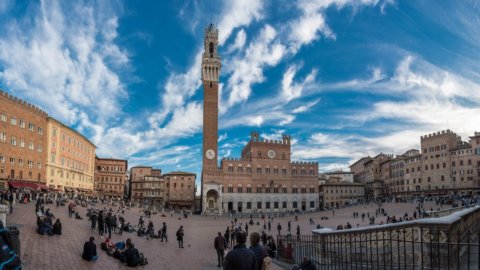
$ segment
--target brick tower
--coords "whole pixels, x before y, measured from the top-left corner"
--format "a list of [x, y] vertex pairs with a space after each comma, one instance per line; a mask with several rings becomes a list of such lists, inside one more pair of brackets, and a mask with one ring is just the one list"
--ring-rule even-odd
[[219, 76], [221, 68], [221, 60], [218, 54], [217, 48], [218, 44], [218, 30], [212, 23], [205, 29], [204, 46], [205, 50], [202, 56], [202, 80], [204, 88], [203, 124], [203, 148], [202, 171], [207, 171], [216, 170], [218, 166], [217, 160], [218, 156], [218, 88]]

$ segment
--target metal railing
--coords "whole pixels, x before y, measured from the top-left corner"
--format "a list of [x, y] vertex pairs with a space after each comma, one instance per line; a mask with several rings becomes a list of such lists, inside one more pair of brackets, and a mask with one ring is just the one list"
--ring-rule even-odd
[[277, 256], [279, 260], [291, 264], [301, 264], [304, 257], [310, 258], [317, 265], [317, 269], [479, 269], [480, 261], [480, 206], [476, 206], [442, 218], [434, 218], [346, 230], [333, 231], [329, 229], [315, 230], [312, 235], [302, 235], [298, 237], [294, 235], [277, 236], [278, 247]]

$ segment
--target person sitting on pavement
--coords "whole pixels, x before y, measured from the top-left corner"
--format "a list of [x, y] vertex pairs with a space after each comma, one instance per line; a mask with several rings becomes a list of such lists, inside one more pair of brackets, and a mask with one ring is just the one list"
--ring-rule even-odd
[[53, 234], [62, 235], [62, 225], [60, 221], [60, 218], [59, 220], [58, 218], [53, 226], [53, 231], [52, 229]]
[[52, 231], [53, 227], [49, 222], [48, 222], [46, 217], [42, 217], [40, 221], [40, 224], [38, 228], [37, 232], [42, 235], [48, 234], [49, 235], [53, 235]]
[[89, 241], [85, 242], [83, 250], [82, 258], [85, 260], [90, 261], [96, 261], [98, 258], [96, 250], [96, 246], [94, 242], [94, 237], [90, 237]]
[[127, 265], [127, 266], [134, 267], [140, 265], [141, 261], [140, 253], [139, 253], [138, 249], [136, 249], [133, 243], [131, 243], [124, 252], [125, 258]]
[[75, 218], [78, 219], [83, 220], [83, 219], [80, 215], [78, 211], [75, 213]]

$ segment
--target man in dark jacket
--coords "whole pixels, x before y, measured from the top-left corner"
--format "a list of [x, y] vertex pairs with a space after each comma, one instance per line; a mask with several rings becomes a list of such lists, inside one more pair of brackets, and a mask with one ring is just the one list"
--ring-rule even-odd
[[133, 243], [129, 245], [127, 249], [124, 253], [127, 265], [131, 267], [135, 267], [139, 265], [141, 261], [140, 253], [139, 253], [138, 249], [135, 248]]
[[214, 248], [216, 249], [217, 253], [218, 264], [217, 267], [219, 267], [223, 266], [225, 249], [226, 247], [226, 239], [222, 236], [221, 232], [218, 232], [218, 236], [215, 238], [214, 243]]
[[162, 243], [164, 238], [166, 241], [167, 242], [168, 242], [167, 233], [167, 227], [165, 222], [163, 222], [163, 225], [161, 229], [161, 241]]
[[246, 233], [243, 231], [238, 231], [235, 235], [237, 245], [234, 246], [233, 250], [228, 253], [225, 259], [223, 267], [224, 270], [250, 270], [255, 269], [256, 265], [256, 260], [254, 252], [246, 247]]
[[85, 242], [83, 250], [82, 258], [88, 261], [96, 261], [98, 257], [96, 251], [96, 246], [94, 242], [94, 237], [90, 237], [89, 241], [87, 242]]

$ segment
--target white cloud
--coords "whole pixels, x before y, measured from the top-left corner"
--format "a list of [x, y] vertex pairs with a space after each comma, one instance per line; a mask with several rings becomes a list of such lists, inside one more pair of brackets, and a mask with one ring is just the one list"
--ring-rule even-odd
[[273, 133], [268, 134], [266, 133], [261, 133], [260, 136], [265, 139], [268, 140], [282, 140], [286, 130], [282, 129], [272, 129]]
[[264, 3], [260, 0], [235, 0], [231, 1], [225, 1], [222, 14], [221, 19], [218, 25], [219, 29], [222, 29], [219, 33], [219, 41], [220, 45], [224, 44], [231, 34], [234, 29], [241, 26], [246, 26], [250, 24], [253, 20], [259, 20], [263, 18], [263, 9]]
[[265, 66], [274, 66], [281, 60], [285, 53], [285, 46], [275, 41], [275, 38], [277, 34], [274, 28], [267, 24], [261, 31], [258, 37], [253, 41], [249, 45], [245, 52], [245, 55], [237, 56], [227, 65], [232, 73], [228, 81], [228, 85], [230, 89], [230, 95], [228, 101], [228, 107], [232, 106], [240, 102], [247, 100], [251, 92], [251, 84], [258, 83], [264, 81], [264, 78], [262, 70]]
[[237, 50], [241, 50], [245, 46], [246, 40], [246, 33], [244, 29], [241, 29], [237, 34], [235, 40], [233, 44], [229, 46], [228, 51], [229, 52], [231, 52]]
[[317, 73], [317, 69], [314, 69], [306, 76], [304, 80], [296, 84], [293, 80], [299, 68], [299, 67], [295, 65], [291, 65], [283, 75], [282, 84], [282, 95], [287, 102], [293, 99], [299, 98], [302, 94], [303, 88], [314, 81]]
[[315, 106], [319, 101], [321, 99], [317, 99], [311, 102], [308, 102], [307, 104], [299, 106], [292, 110], [292, 113], [296, 114], [301, 113], [308, 111], [311, 107]]
[[[297, 7], [303, 15], [289, 23], [289, 39], [292, 44], [291, 50], [296, 51], [302, 46], [311, 43], [319, 38], [319, 33], [328, 38], [334, 39], [336, 38], [335, 34], [326, 23], [324, 11], [329, 7], [336, 6], [339, 10], [347, 6], [351, 6], [355, 9], [365, 6], [376, 6], [381, 0], [303, 0], [297, 1]], [[381, 2], [381, 11], [384, 12], [385, 5], [394, 2], [389, 0]]]
[[15, 94], [31, 99], [61, 120], [71, 124], [80, 123], [80, 111], [87, 112], [82, 117], [93, 119], [99, 123], [104, 123], [122, 113], [118, 105], [127, 97], [127, 93], [119, 75], [121, 65], [128, 66], [128, 54], [114, 42], [117, 35], [117, 16], [109, 9], [100, 10], [92, 6], [85, 6], [68, 2], [47, 2], [41, 1], [38, 6], [34, 6], [26, 16], [33, 19], [13, 20], [7, 24], [7, 31], [0, 39], [0, 59], [3, 69], [0, 73], [0, 78]]
[[228, 138], [228, 136], [226, 132], [222, 134], [220, 134], [220, 136], [218, 138], [218, 142], [221, 142]]

